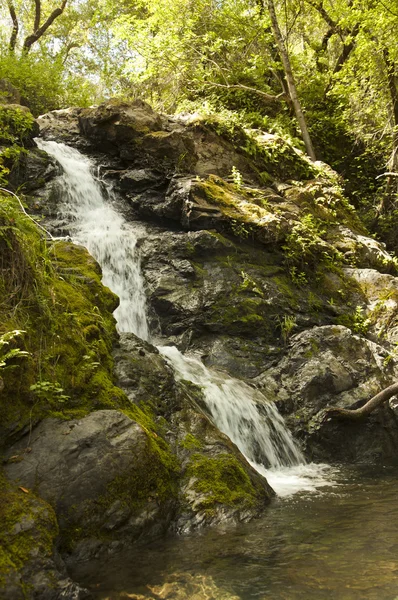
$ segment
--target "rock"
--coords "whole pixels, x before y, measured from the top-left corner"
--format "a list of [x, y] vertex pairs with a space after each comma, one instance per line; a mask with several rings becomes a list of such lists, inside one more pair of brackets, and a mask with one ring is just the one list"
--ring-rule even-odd
[[37, 120], [40, 130], [40, 136], [47, 140], [54, 140], [83, 148], [88, 146], [88, 143], [80, 136], [79, 119], [82, 109], [73, 107], [65, 109], [55, 110], [38, 117]]
[[67, 575], [64, 563], [55, 550], [54, 545], [58, 532], [58, 528], [54, 512], [48, 504], [27, 490], [8, 484], [0, 475], [0, 516], [2, 524], [0, 535], [1, 548], [0, 553], [0, 600], [28, 600], [38, 598], [45, 600], [81, 600], [91, 597], [88, 592], [70, 579]]
[[[148, 437], [142, 427], [122, 413], [111, 410], [100, 410], [78, 420], [64, 421], [53, 419], [44, 419], [34, 430], [29, 444], [31, 449], [28, 455], [24, 451], [28, 442], [24, 438], [8, 450], [7, 457], [20, 455], [21, 461], [6, 463], [5, 470], [7, 477], [28, 489], [35, 489], [40, 496], [54, 507], [64, 539], [74, 540], [81, 556], [88, 554], [87, 548], [92, 538], [98, 541], [107, 532], [112, 531], [114, 538], [121, 542], [138, 538], [146, 530], [147, 537], [152, 526], [158, 532], [170, 521], [174, 508], [172, 493], [159, 496], [156, 490], [164, 475], [164, 485], [171, 475], [151, 449]], [[147, 469], [152, 470], [153, 475], [148, 478]]]
[[120, 188], [128, 192], [141, 192], [149, 188], [157, 187], [165, 182], [161, 174], [161, 173], [147, 169], [136, 169], [134, 170], [129, 170], [125, 171], [120, 174]]
[[398, 278], [394, 276], [382, 273], [374, 269], [370, 269], [346, 268], [345, 271], [352, 280], [357, 284], [362, 296], [358, 303], [365, 308], [364, 314], [368, 321], [368, 336], [377, 342], [386, 346], [393, 356], [395, 356], [395, 351], [394, 347], [398, 341]]
[[0, 104], [14, 104], [21, 105], [21, 96], [19, 90], [15, 87], [6, 79], [0, 79]]
[[360, 462], [392, 459], [398, 448], [398, 422], [388, 405], [380, 407], [365, 423], [329, 422], [317, 427], [318, 417], [326, 406], [338, 406], [344, 408], [356, 408], [396, 380], [398, 373], [398, 363], [392, 359], [388, 361], [389, 353], [383, 347], [353, 333], [343, 326], [326, 326], [309, 329], [292, 337], [286, 354], [276, 366], [264, 372], [256, 381], [268, 398], [274, 400], [297, 437], [303, 440], [307, 451], [312, 458], [331, 462], [339, 461]]
[[81, 132], [95, 145], [97, 150], [115, 154], [123, 158], [135, 158], [137, 151], [135, 144], [137, 139], [153, 131], [158, 131], [162, 129], [162, 121], [159, 115], [146, 103], [141, 100], [131, 102], [110, 101], [94, 108], [83, 109], [79, 115], [79, 124]]
[[385, 244], [367, 236], [358, 233], [342, 225], [337, 225], [328, 231], [328, 239], [334, 246], [338, 250], [343, 253], [346, 262], [361, 268], [373, 268], [383, 272], [396, 272], [396, 267], [392, 256], [387, 252]]
[[147, 413], [150, 406], [155, 416], [155, 421], [166, 424], [167, 430], [165, 437], [175, 453], [181, 466], [179, 490], [179, 505], [171, 528], [175, 531], [184, 533], [209, 525], [250, 520], [261, 513], [273, 494], [265, 479], [252, 469], [232, 442], [223, 434], [218, 431], [205, 412], [205, 406], [200, 389], [194, 385], [175, 381], [172, 370], [165, 360], [153, 346], [140, 340], [132, 334], [123, 334], [120, 341], [120, 348], [115, 350], [116, 368], [119, 384], [131, 400]]
[[23, 185], [24, 192], [30, 192], [42, 188], [44, 184], [50, 180], [59, 173], [59, 169], [54, 160], [45, 153], [36, 148], [28, 151], [26, 154], [22, 154], [17, 164], [12, 169], [9, 176], [9, 183], [12, 189], [16, 189]]

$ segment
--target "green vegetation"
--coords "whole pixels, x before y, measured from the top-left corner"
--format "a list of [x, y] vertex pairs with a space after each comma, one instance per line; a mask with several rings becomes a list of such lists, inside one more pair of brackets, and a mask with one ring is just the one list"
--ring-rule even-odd
[[[0, 586], [3, 586], [8, 576], [16, 572], [21, 572], [25, 564], [34, 557], [47, 558], [51, 557], [53, 552], [53, 543], [58, 533], [58, 527], [54, 512], [50, 506], [42, 500], [20, 488], [17, 488], [8, 482], [0, 470], [0, 518], [2, 525], [0, 532]], [[21, 590], [26, 592], [24, 581], [19, 583]], [[27, 526], [15, 528], [22, 522]]]
[[8, 177], [11, 170], [17, 166], [22, 155], [26, 153], [25, 146], [26, 142], [30, 142], [30, 138], [35, 124], [32, 114], [27, 110], [22, 107], [12, 106], [2, 106], [0, 103], [0, 186], [5, 186], [8, 182]]
[[47, 242], [38, 228], [22, 211], [16, 199], [7, 195], [0, 195], [0, 249], [2, 260], [0, 271], [0, 287], [2, 300], [0, 305], [2, 352], [1, 376], [4, 387], [0, 402], [1, 425], [5, 439], [9, 428], [14, 431], [21, 429], [47, 413], [70, 418], [84, 414], [95, 408], [115, 407], [125, 405], [124, 394], [113, 384], [111, 348], [116, 335], [112, 313], [117, 305], [117, 298], [101, 285], [99, 268], [84, 249], [64, 242]]
[[192, 454], [186, 473], [186, 477], [195, 479], [193, 485], [196, 492], [203, 494], [200, 500], [200, 506], [211, 513], [218, 505], [223, 504], [240, 508], [247, 508], [255, 505], [258, 500], [256, 491], [247, 474], [239, 462], [234, 456], [227, 454], [221, 454], [216, 457], [210, 458], [200, 454]]

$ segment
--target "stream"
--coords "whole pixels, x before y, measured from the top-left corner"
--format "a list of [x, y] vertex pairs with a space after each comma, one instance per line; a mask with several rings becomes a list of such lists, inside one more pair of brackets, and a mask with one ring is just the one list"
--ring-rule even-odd
[[[345, 467], [335, 474], [335, 485], [317, 493], [300, 493], [290, 497], [277, 499], [268, 509], [264, 518], [226, 530], [216, 529], [185, 537], [161, 540], [143, 548], [137, 548], [103, 563], [84, 564], [72, 574], [77, 580], [85, 582], [99, 600], [117, 600], [126, 598], [166, 598], [182, 600], [363, 600], [397, 600], [398, 594], [398, 469], [349, 468]], [[174, 582], [175, 595], [152, 595], [150, 591], [158, 593], [168, 588], [166, 582]], [[206, 595], [194, 595], [194, 582], [208, 590]]]
[[[201, 386], [209, 413], [218, 428], [231, 438], [255, 469], [266, 478], [279, 495], [261, 520], [225, 529], [215, 529], [186, 537], [164, 539], [148, 546], [139, 547], [102, 563], [86, 563], [70, 575], [90, 588], [96, 599], [143, 598], [208, 600], [295, 599], [368, 599], [393, 600], [398, 598], [398, 485], [395, 469], [332, 468], [326, 465], [308, 464], [274, 406], [265, 402], [260, 392], [243, 382], [206, 367], [195, 357], [182, 355], [174, 346], [160, 346], [159, 350], [172, 366], [177, 378], [187, 379]], [[76, 150], [62, 144], [37, 140], [39, 147], [57, 159], [64, 170], [58, 181], [63, 196], [58, 210], [73, 240], [85, 246], [102, 267], [104, 283], [120, 297], [120, 305], [115, 314], [120, 332], [132, 332], [151, 342], [146, 315], [145, 291], [137, 245], [140, 236], [146, 235], [144, 226], [127, 222], [119, 209], [119, 199], [92, 176], [94, 165]]]

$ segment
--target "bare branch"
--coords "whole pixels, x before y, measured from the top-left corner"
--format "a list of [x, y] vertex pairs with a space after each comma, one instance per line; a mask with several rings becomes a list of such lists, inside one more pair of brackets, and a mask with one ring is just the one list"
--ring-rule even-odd
[[18, 35], [19, 29], [19, 25], [16, 13], [15, 8], [11, 0], [8, 0], [8, 7], [9, 11], [13, 24], [12, 32], [10, 38], [9, 44], [9, 48], [10, 52], [14, 52]]
[[43, 24], [42, 26], [37, 29], [34, 33], [26, 37], [23, 46], [23, 52], [28, 53], [32, 45], [38, 40], [42, 37], [47, 30], [52, 24], [63, 12], [67, 3], [67, 0], [63, 0], [61, 6], [55, 9]]
[[203, 84], [209, 87], [217, 87], [227, 89], [237, 89], [248, 91], [255, 93], [265, 99], [269, 102], [277, 102], [285, 97], [285, 93], [281, 93], [275, 96], [262, 91], [262, 90], [241, 84], [223, 84], [208, 82], [203, 82]]
[[352, 410], [335, 407], [327, 409], [324, 415], [324, 419], [336, 418], [337, 419], [358, 421], [365, 418], [379, 406], [394, 396], [398, 394], [398, 383], [394, 383], [370, 399], [365, 405], [358, 409]]
[[398, 173], [394, 172], [385, 172], [385, 173], [378, 175], [375, 179], [377, 180], [383, 177], [398, 177]]

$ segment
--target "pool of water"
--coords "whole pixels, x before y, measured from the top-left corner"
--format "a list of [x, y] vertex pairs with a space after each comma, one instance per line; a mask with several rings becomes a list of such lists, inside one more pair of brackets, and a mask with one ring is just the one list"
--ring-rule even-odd
[[118, 600], [122, 598], [148, 598], [174, 600], [324, 600], [398, 600], [398, 467], [371, 469], [339, 469], [333, 473], [334, 484], [309, 494], [303, 493], [275, 500], [262, 519], [232, 527], [212, 529], [190, 536], [165, 539], [124, 553], [105, 561], [81, 565], [72, 575], [87, 586], [98, 600]]

